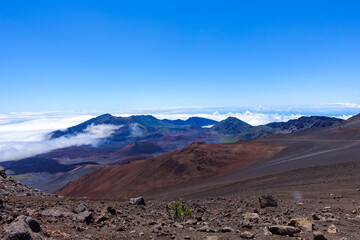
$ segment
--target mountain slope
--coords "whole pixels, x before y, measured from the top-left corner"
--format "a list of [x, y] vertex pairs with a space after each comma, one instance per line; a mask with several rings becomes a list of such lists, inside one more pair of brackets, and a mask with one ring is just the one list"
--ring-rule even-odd
[[228, 185], [244, 179], [270, 175], [308, 167], [326, 166], [330, 164], [335, 164], [360, 161], [360, 129], [358, 116], [347, 121], [326, 127], [314, 127], [288, 134], [276, 134], [261, 139], [227, 144], [195, 143], [179, 150], [162, 155], [158, 157], [121, 166], [110, 167], [87, 175], [66, 185], [58, 193], [69, 196], [85, 196], [95, 198], [101, 197], [108, 198], [115, 198], [125, 195], [138, 195], [169, 194], [173, 197], [182, 193], [191, 194], [198, 193], [205, 190], [210, 191], [217, 189], [224, 184]]
[[[312, 116], [308, 117], [301, 117], [298, 119], [290, 120], [286, 122], [275, 122], [264, 125], [257, 126], [244, 128], [240, 131], [236, 128], [227, 127], [227, 133], [230, 137], [224, 138], [230, 141], [247, 140], [264, 137], [274, 134], [279, 133], [286, 134], [295, 132], [300, 131], [311, 128], [322, 128], [332, 126], [339, 123], [343, 122], [344, 120], [336, 118], [331, 117], [317, 116]], [[218, 132], [220, 131], [215, 128], [216, 124], [212, 129]]]
[[246, 129], [253, 127], [249, 124], [234, 117], [228, 117], [228, 118], [214, 125], [211, 129], [221, 134], [231, 135], [240, 133]]
[[139, 194], [144, 194], [148, 195], [157, 192], [175, 188], [182, 187], [201, 181], [225, 174], [234, 170], [241, 168], [261, 159], [267, 158], [281, 151], [283, 148], [277, 144], [253, 142], [240, 142], [229, 144], [195, 143], [190, 145], [182, 149], [162, 155], [152, 159], [134, 162], [126, 165], [111, 167], [89, 174], [68, 184], [58, 192], [67, 196], [80, 196], [110, 198], [115, 198], [126, 195]]

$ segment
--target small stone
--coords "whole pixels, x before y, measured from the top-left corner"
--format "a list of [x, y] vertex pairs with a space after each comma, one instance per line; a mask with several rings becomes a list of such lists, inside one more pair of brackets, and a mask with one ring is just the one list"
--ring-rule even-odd
[[299, 228], [290, 226], [276, 225], [272, 225], [274, 226], [269, 226], [268, 228], [271, 233], [279, 235], [288, 235], [290, 236], [301, 231]]
[[260, 197], [259, 198], [260, 206], [261, 208], [270, 207], [276, 207], [278, 206], [278, 202], [276, 198], [277, 197], [275, 197], [271, 195], [264, 195]]
[[240, 233], [240, 237], [244, 239], [253, 239], [255, 235], [252, 233], [248, 231], [245, 231]]
[[314, 223], [304, 218], [294, 218], [289, 221], [288, 225], [291, 226], [299, 227], [307, 231], [312, 231], [314, 226]]
[[327, 230], [328, 233], [335, 234], [337, 233], [337, 229], [335, 225], [334, 224], [330, 225], [330, 226]]
[[224, 233], [228, 232], [232, 232], [233, 230], [228, 226], [222, 228], [221, 227], [220, 232]]
[[120, 226], [117, 230], [118, 231], [126, 231], [126, 228], [124, 226]]
[[204, 240], [217, 240], [220, 238], [216, 236], [208, 236], [203, 239]]
[[177, 228], [182, 229], [185, 227], [177, 222], [176, 222], [172, 225]]
[[315, 213], [313, 214], [312, 215], [313, 220], [320, 220], [320, 217], [316, 214]]
[[106, 210], [106, 211], [112, 215], [115, 215], [116, 214], [116, 210], [110, 206], [108, 206]]
[[75, 211], [77, 213], [84, 212], [86, 210], [87, 206], [84, 204], [80, 204]]
[[198, 229], [198, 231], [203, 232], [210, 232], [210, 227], [207, 225], [204, 226]]
[[104, 215], [101, 215], [97, 218], [96, 218], [95, 222], [98, 223], [98, 224], [103, 222], [109, 219], [109, 218]]
[[314, 233], [314, 240], [327, 240], [327, 239], [322, 232], [316, 231]]

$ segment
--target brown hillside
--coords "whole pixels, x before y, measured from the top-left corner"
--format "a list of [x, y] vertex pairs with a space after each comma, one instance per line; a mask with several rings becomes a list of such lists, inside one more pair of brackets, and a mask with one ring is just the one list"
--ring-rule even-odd
[[222, 175], [244, 167], [259, 160], [269, 158], [283, 149], [281, 145], [270, 143], [258, 142], [255, 141], [251, 142], [241, 142], [226, 144], [202, 143], [194, 143], [182, 149], [148, 160], [134, 162], [126, 165], [110, 167], [94, 172], [68, 184], [58, 192], [67, 196], [85, 196], [91, 198], [119, 198], [124, 196], [143, 195], [151, 195], [158, 192], [186, 186]]

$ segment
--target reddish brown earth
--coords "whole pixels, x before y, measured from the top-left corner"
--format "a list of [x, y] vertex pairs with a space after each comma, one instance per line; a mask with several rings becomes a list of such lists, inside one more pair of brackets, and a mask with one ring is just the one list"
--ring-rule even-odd
[[58, 192], [60, 194], [70, 196], [84, 196], [92, 198], [108, 198], [108, 199], [140, 194], [145, 195], [152, 195], [158, 192], [176, 188], [189, 186], [196, 182], [200, 182], [209, 179], [224, 175], [237, 169], [239, 169], [257, 161], [271, 157], [283, 149], [281, 145], [270, 143], [253, 141], [249, 142], [241, 142], [224, 144], [204, 143], [194, 143], [182, 149], [148, 160], [133, 162], [129, 164], [120, 166], [110, 167], [104, 169], [85, 176], [68, 184]]

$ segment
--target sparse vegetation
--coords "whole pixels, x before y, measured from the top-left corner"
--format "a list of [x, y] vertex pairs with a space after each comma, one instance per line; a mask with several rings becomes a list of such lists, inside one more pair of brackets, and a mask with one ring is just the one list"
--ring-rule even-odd
[[166, 204], [165, 206], [168, 213], [173, 219], [173, 220], [184, 221], [185, 218], [192, 215], [192, 212], [189, 207], [184, 204], [185, 203], [175, 202], [174, 205], [172, 205]]

